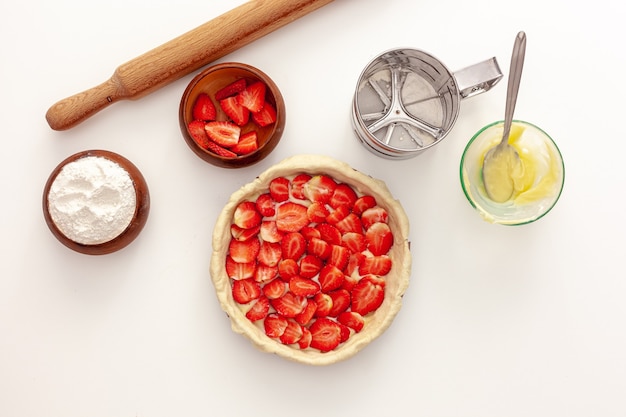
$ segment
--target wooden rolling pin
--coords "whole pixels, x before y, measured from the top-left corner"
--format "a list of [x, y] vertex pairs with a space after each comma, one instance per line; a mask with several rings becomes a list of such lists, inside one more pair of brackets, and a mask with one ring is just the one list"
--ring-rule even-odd
[[46, 120], [53, 130], [67, 130], [113, 103], [122, 99], [138, 99], [161, 87], [186, 75], [231, 52], [331, 2], [333, 0], [251, 0], [196, 28], [118, 67], [110, 79], [100, 85], [57, 102], [46, 112]]

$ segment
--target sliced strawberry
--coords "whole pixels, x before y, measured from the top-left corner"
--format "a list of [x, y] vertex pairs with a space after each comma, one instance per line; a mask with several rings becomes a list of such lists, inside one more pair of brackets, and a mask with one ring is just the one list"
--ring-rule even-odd
[[312, 319], [315, 315], [317, 308], [317, 304], [314, 299], [310, 298], [307, 300], [307, 304], [303, 311], [297, 315], [294, 320], [303, 326], [307, 325]]
[[319, 274], [319, 281], [321, 288], [322, 292], [328, 292], [340, 288], [343, 283], [344, 279], [344, 273], [340, 269], [333, 265], [327, 264], [321, 270]]
[[301, 329], [303, 330], [303, 334], [299, 341], [298, 340], [298, 345], [300, 349], [305, 349], [309, 347], [312, 339], [312, 337], [311, 333], [308, 328], [304, 327]]
[[343, 311], [337, 318], [338, 322], [352, 329], [358, 333], [363, 329], [364, 325], [364, 320], [362, 316], [358, 313], [354, 311]]
[[257, 150], [258, 146], [257, 131], [250, 131], [241, 135], [238, 143], [231, 148], [231, 152], [232, 151], [239, 155], [247, 155]]
[[382, 276], [388, 274], [392, 266], [392, 262], [388, 255], [382, 255], [381, 256], [365, 257], [362, 262], [358, 269], [360, 275], [365, 275], [370, 274]]
[[249, 85], [242, 91], [237, 95], [237, 100], [239, 104], [247, 109], [251, 112], [255, 113], [260, 111], [263, 107], [265, 102], [266, 86], [262, 81], [258, 81]]
[[299, 271], [299, 267], [295, 259], [282, 259], [278, 265], [278, 273], [281, 279], [287, 282], [294, 277], [298, 275]]
[[383, 288], [386, 286], [386, 281], [384, 277], [372, 274], [368, 274], [361, 277], [361, 281], [368, 281]]
[[219, 101], [231, 96], [235, 96], [246, 88], [247, 83], [244, 78], [241, 78], [224, 87], [217, 91], [215, 95], [215, 100]]
[[268, 220], [266, 221], [262, 221], [259, 234], [262, 240], [265, 241], [274, 243], [281, 242], [283, 235], [278, 230], [275, 221]]
[[388, 223], [388, 214], [385, 209], [379, 206], [375, 206], [366, 210], [362, 213], [361, 218], [363, 225], [367, 230], [372, 224], [380, 222], [384, 223]]
[[338, 323], [325, 317], [320, 317], [309, 327], [312, 337], [310, 346], [323, 352], [327, 352], [336, 348], [341, 342], [341, 336], [342, 329]]
[[201, 120], [194, 120], [188, 124], [188, 131], [190, 135], [196, 143], [199, 146], [204, 149], [208, 149], [210, 141], [205, 129], [205, 122]]
[[320, 285], [315, 281], [311, 279], [304, 278], [297, 276], [293, 276], [289, 282], [289, 290], [297, 295], [306, 297], [310, 297], [316, 294], [320, 291]]
[[257, 226], [245, 229], [236, 225], [237, 224], [231, 224], [231, 235], [234, 239], [242, 241], [258, 236], [260, 230], [260, 226]]
[[315, 317], [326, 317], [330, 312], [332, 308], [333, 303], [332, 299], [327, 293], [320, 292], [313, 297], [317, 307], [315, 313]]
[[342, 235], [342, 244], [348, 248], [352, 253], [359, 253], [365, 251], [367, 247], [367, 242], [365, 237], [362, 233], [352, 232], [348, 232]]
[[364, 211], [377, 205], [376, 199], [370, 195], [365, 195], [358, 198], [355, 202], [353, 206], [353, 211], [355, 214], [360, 216]]
[[345, 205], [341, 205], [343, 206], [339, 206], [333, 210], [331, 212], [327, 217], [326, 220], [329, 224], [335, 225], [336, 224], [345, 218], [350, 212], [350, 208]]
[[344, 270], [348, 264], [349, 259], [350, 257], [350, 253], [349, 249], [344, 246], [338, 245], [331, 245], [331, 254], [327, 261], [328, 264], [336, 266], [339, 270]]
[[216, 109], [214, 104], [210, 97], [205, 93], [200, 93], [196, 99], [192, 111], [193, 118], [196, 120], [208, 121], [212, 121], [216, 119]]
[[236, 262], [241, 263], [247, 263], [254, 262], [258, 255], [260, 248], [260, 243], [258, 239], [251, 239], [244, 241], [239, 241], [231, 238], [229, 245], [229, 254], [232, 259]]
[[337, 185], [333, 179], [325, 175], [316, 175], [309, 180], [303, 187], [303, 192], [307, 199], [313, 202], [320, 201], [318, 202], [327, 203], [330, 199]]
[[339, 245], [342, 243], [342, 239], [341, 232], [334, 226], [330, 224], [326, 223], [321, 223], [316, 226], [316, 228], [320, 233], [320, 238], [330, 244]]
[[267, 266], [273, 267], [277, 266], [279, 262], [282, 258], [282, 251], [280, 243], [277, 243], [265, 241], [261, 243], [259, 252], [257, 257], [259, 262], [260, 263]]
[[227, 275], [231, 278], [237, 280], [250, 278], [254, 277], [256, 270], [256, 262], [252, 262], [244, 263], [234, 261], [231, 256], [228, 255], [226, 258], [226, 264], [225, 264]]
[[317, 238], [321, 238], [321, 235], [319, 231], [314, 227], [310, 226], [306, 226], [301, 229], [300, 233], [304, 236], [305, 240], [309, 241], [311, 239], [315, 237]]
[[343, 183], [340, 184], [338, 184], [333, 193], [329, 203], [331, 207], [336, 208], [340, 206], [348, 206], [350, 210], [351, 210], [358, 197], [356, 193], [350, 185]]
[[287, 178], [283, 177], [278, 177], [271, 180], [269, 186], [269, 190], [270, 194], [275, 201], [280, 203], [289, 200], [290, 182]]
[[256, 204], [250, 201], [244, 201], [239, 203], [235, 209], [233, 217], [233, 223], [239, 227], [244, 229], [248, 229], [255, 228], [261, 224], [262, 218], [261, 214], [256, 210]]
[[233, 299], [237, 302], [241, 304], [246, 304], [253, 300], [258, 299], [261, 295], [261, 288], [259, 284], [249, 277], [248, 279], [237, 280], [233, 281], [232, 287], [232, 291]]
[[280, 279], [274, 279], [263, 286], [263, 293], [268, 299], [272, 300], [277, 299], [285, 295], [288, 290], [288, 286], [285, 282]]
[[325, 221], [327, 216], [330, 214], [324, 203], [318, 202], [314, 202], [308, 206], [307, 211], [307, 215], [310, 222], [315, 223], [320, 223]]
[[257, 266], [254, 276], [255, 281], [260, 283], [264, 283], [269, 282], [275, 279], [278, 275], [278, 266], [267, 266], [260, 263]]
[[384, 299], [384, 287], [375, 284], [371, 281], [367, 280], [360, 280], [351, 291], [351, 310], [364, 316], [369, 313], [375, 311], [382, 303]]
[[343, 234], [350, 232], [354, 232], [361, 233], [363, 229], [362, 223], [360, 217], [354, 213], [350, 213], [335, 224], [335, 227]]
[[298, 260], [305, 253], [306, 249], [306, 241], [302, 234], [298, 232], [293, 232], [285, 234], [281, 240], [281, 244], [282, 254], [283, 258], [290, 259]]
[[351, 276], [354, 272], [358, 270], [366, 257], [362, 252], [357, 252], [351, 254], [347, 265], [344, 271], [347, 276]]
[[282, 232], [295, 232], [299, 231], [308, 224], [307, 209], [306, 207], [300, 204], [288, 201], [282, 204], [277, 207], [276, 220], [278, 230]]
[[275, 209], [276, 205], [274, 201], [269, 193], [264, 193], [266, 194], [262, 194], [257, 198], [256, 203], [257, 210], [261, 213], [262, 216], [267, 217], [271, 217], [275, 215]]
[[270, 102], [265, 102], [260, 111], [251, 113], [253, 121], [260, 127], [265, 127], [270, 125], [276, 122], [277, 118], [277, 112], [274, 106]]
[[349, 338], [351, 334], [351, 332], [350, 328], [340, 323], [338, 323], [341, 329], [340, 343], [346, 342]]
[[274, 313], [270, 313], [264, 320], [264, 329], [267, 336], [271, 338], [279, 338], [285, 331], [288, 325], [288, 320], [278, 314]]
[[212, 121], [205, 124], [205, 130], [210, 139], [219, 145], [228, 148], [237, 144], [239, 140], [241, 132], [240, 127], [232, 123], [224, 121]]
[[359, 282], [360, 278], [357, 274], [345, 274], [344, 277], [344, 281], [341, 287], [341, 288], [346, 290], [351, 291], [358, 282]]
[[271, 300], [271, 304], [277, 312], [283, 316], [288, 318], [292, 318], [301, 313], [305, 308], [307, 304], [307, 298], [305, 297], [296, 295], [289, 291], [281, 297], [273, 300]]
[[297, 343], [299, 341], [303, 334], [302, 326], [296, 322], [292, 320], [288, 320], [288, 324], [283, 334], [279, 338], [281, 342], [286, 345]]
[[250, 114], [249, 110], [241, 105], [238, 101], [236, 96], [232, 96], [219, 101], [219, 105], [228, 118], [231, 120], [234, 125], [239, 126], [243, 126], [248, 123], [250, 118]]
[[269, 299], [264, 296], [260, 296], [252, 305], [251, 309], [246, 313], [246, 317], [253, 322], [264, 319], [268, 315], [270, 306]]
[[367, 230], [365, 235], [368, 250], [375, 256], [386, 254], [392, 246], [394, 241], [392, 232], [389, 226], [385, 223], [378, 222], [371, 225]]
[[236, 152], [231, 151], [211, 140], [208, 140], [207, 144], [206, 145], [206, 149], [215, 154], [222, 157], [227, 158], [236, 158], [237, 156]]
[[291, 184], [291, 195], [297, 199], [303, 200], [307, 197], [304, 196], [303, 189], [304, 184], [310, 180], [311, 176], [307, 174], [302, 173], [297, 175], [292, 179]]
[[320, 271], [323, 265], [323, 261], [319, 258], [311, 254], [307, 254], [300, 260], [299, 269], [299, 275], [304, 278], [312, 278], [316, 276]]
[[351, 293], [347, 290], [341, 288], [334, 291], [330, 291], [328, 294], [331, 298], [333, 302], [333, 306], [328, 315], [328, 316], [333, 317], [337, 317], [341, 313], [345, 311], [350, 307], [351, 301]]
[[313, 238], [308, 241], [307, 248], [307, 252], [312, 255], [322, 260], [326, 260], [330, 256], [331, 252], [331, 248], [330, 244], [322, 239], [318, 238]]

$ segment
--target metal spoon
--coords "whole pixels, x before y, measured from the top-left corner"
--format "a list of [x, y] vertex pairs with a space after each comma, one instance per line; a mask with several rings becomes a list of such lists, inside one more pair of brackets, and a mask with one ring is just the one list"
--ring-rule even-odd
[[486, 153], [483, 162], [483, 180], [488, 197], [496, 202], [504, 202], [511, 198], [514, 190], [512, 178], [510, 181], [510, 187], [500, 187], [492, 186], [489, 181], [485, 181], [486, 178], [493, 178], [500, 175], [508, 175], [508, 172], [497, 172], [503, 171], [503, 167], [507, 168], [509, 166], [501, 162], [505, 162], [505, 158], [516, 163], [520, 162], [518, 152], [508, 143], [521, 77], [524, 61], [526, 45], [526, 34], [521, 30], [516, 37], [512, 54], [507, 91], [504, 126], [503, 136], [500, 143]]

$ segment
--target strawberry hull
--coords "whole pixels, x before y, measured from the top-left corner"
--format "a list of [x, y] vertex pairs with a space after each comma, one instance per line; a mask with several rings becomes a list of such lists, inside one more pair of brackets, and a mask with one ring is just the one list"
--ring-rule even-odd
[[[299, 155], [287, 159], [273, 166], [233, 194], [216, 222], [213, 235], [213, 250], [210, 271], [220, 305], [230, 318], [233, 331], [244, 335], [260, 350], [277, 354], [287, 359], [311, 365], [326, 365], [350, 358], [383, 333], [391, 323], [401, 308], [401, 299], [408, 286], [411, 266], [411, 258], [408, 239], [409, 226], [407, 216], [399, 202], [393, 197], [384, 183], [353, 169], [345, 163], [327, 157], [315, 155]], [[393, 237], [390, 249], [385, 255], [390, 259], [391, 267], [383, 277], [379, 277], [380, 282], [372, 281], [355, 288], [359, 278], [354, 276], [345, 279], [337, 275], [338, 267], [333, 264], [325, 270], [322, 285], [316, 276], [308, 276], [301, 271], [293, 284], [297, 297], [290, 291], [286, 301], [274, 301], [268, 314], [276, 314], [278, 310], [283, 312], [290, 324], [292, 331], [288, 337], [269, 337], [264, 328], [263, 320], [253, 313], [254, 321], [245, 316], [255, 303], [239, 304], [233, 298], [232, 281], [225, 269], [231, 237], [231, 224], [236, 207], [241, 203], [267, 193], [273, 180], [277, 178], [315, 177], [323, 173], [339, 183], [346, 183], [359, 195], [370, 195], [375, 197], [378, 205], [388, 213], [388, 225]], [[314, 342], [309, 344], [306, 339], [311, 327], [321, 316], [338, 324], [341, 329], [340, 340], [324, 340], [323, 349], [318, 348], [320, 330], [316, 327]], [[338, 315], [350, 310], [350, 294], [365, 295], [373, 294], [377, 299], [355, 301], [355, 308], [363, 314], [363, 326], [358, 332], [338, 322]], [[335, 309], [320, 304], [316, 312], [309, 311], [307, 315], [312, 318], [304, 320], [302, 315], [307, 304], [304, 300], [321, 300], [333, 297], [318, 297], [331, 292], [335, 298]], [[358, 275], [358, 268], [345, 256], [330, 256], [323, 261], [326, 266], [329, 262], [340, 263], [341, 267]], [[278, 260], [278, 279], [287, 283], [297, 271], [295, 262], [290, 259], [291, 268], [281, 268], [282, 260]], [[302, 234], [310, 239], [320, 239], [311, 235], [308, 225]], [[306, 279], [315, 280], [315, 285], [307, 285]], [[367, 257], [375, 256], [368, 251], [361, 255]], [[328, 335], [334, 337], [338, 332], [329, 330]], [[293, 342], [299, 337], [304, 337], [301, 343]], [[354, 196], [346, 200], [353, 204]], [[384, 298], [380, 299], [381, 291], [385, 292]], [[282, 277], [280, 271], [290, 275]], [[313, 256], [307, 253], [302, 259]], [[323, 314], [333, 314], [327, 317]]]

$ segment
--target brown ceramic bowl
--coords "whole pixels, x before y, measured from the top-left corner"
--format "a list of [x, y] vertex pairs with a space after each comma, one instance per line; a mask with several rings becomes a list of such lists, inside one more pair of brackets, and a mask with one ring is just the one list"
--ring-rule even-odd
[[[251, 165], [266, 157], [276, 146], [280, 140], [284, 130], [286, 112], [283, 98], [278, 88], [269, 76], [258, 69], [246, 64], [230, 62], [215, 65], [204, 70], [192, 79], [183, 94], [179, 109], [179, 123], [184, 138], [191, 150], [204, 160], [217, 166], [229, 168], [237, 168]], [[242, 134], [254, 130], [258, 133], [258, 150], [243, 155], [231, 156], [221, 156], [200, 145], [193, 139], [188, 126], [194, 120], [193, 113], [193, 108], [198, 96], [202, 93], [208, 94], [216, 108], [218, 121], [225, 121], [230, 119], [224, 112], [215, 97], [217, 91], [240, 79], [245, 79], [248, 86], [256, 81], [262, 81], [266, 86], [266, 93], [265, 100], [276, 109], [276, 122], [263, 127], [258, 126], [251, 116], [248, 123], [240, 127]]]
[[149, 192], [146, 181], [137, 167], [124, 157], [112, 152], [101, 150], [90, 150], [77, 153], [62, 161], [53, 171], [45, 184], [42, 203], [45, 220], [51, 232], [65, 246], [77, 252], [92, 255], [102, 255], [117, 251], [127, 246], [135, 239], [146, 224], [150, 206]]

